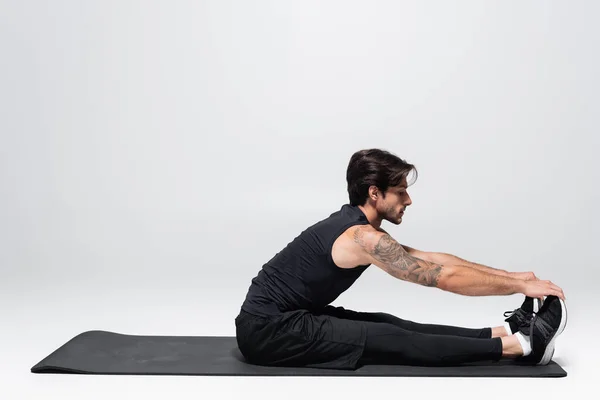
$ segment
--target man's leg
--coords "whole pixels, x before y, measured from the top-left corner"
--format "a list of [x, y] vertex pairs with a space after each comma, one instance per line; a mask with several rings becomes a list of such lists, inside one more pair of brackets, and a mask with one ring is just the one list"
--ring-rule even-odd
[[495, 360], [502, 356], [520, 355], [518, 342], [510, 342], [515, 337], [492, 338], [465, 337], [415, 332], [385, 322], [372, 322], [342, 318], [320, 313], [312, 313], [306, 310], [298, 310], [284, 313], [276, 318], [257, 318], [244, 322], [236, 320], [236, 334], [240, 348], [249, 362], [254, 364], [276, 366], [301, 366], [324, 368], [354, 369], [362, 364], [382, 364], [455, 365], [464, 362], [483, 360]]
[[400, 318], [391, 314], [382, 312], [360, 312], [347, 309], [343, 307], [335, 307], [330, 305], [325, 307], [321, 313], [339, 318], [360, 321], [386, 323], [391, 324], [409, 331], [430, 334], [448, 335], [475, 338], [491, 338], [509, 336], [504, 327], [500, 326], [496, 327], [487, 327], [478, 329], [436, 324], [430, 324], [418, 323]]
[[508, 358], [514, 358], [523, 354], [522, 348], [514, 335], [494, 338], [464, 337], [452, 335], [422, 333], [408, 330], [392, 324], [377, 322], [363, 322], [367, 328], [367, 335], [363, 352], [358, 365], [373, 364], [404, 364], [425, 366], [456, 365], [464, 363], [488, 360], [495, 361], [503, 357]]

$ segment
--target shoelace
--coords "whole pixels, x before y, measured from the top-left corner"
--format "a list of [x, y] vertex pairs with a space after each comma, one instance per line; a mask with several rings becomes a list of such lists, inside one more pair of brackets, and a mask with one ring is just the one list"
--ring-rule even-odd
[[528, 325], [533, 317], [534, 313], [528, 313], [519, 308], [516, 309], [511, 311], [505, 311], [504, 313], [504, 317], [510, 317], [514, 315], [515, 315], [517, 322], [518, 325], [521, 326], [526, 324]]
[[515, 313], [519, 310], [519, 308], [511, 311], [509, 310], [510, 311], [505, 311], [504, 313], [504, 317], [508, 317]]

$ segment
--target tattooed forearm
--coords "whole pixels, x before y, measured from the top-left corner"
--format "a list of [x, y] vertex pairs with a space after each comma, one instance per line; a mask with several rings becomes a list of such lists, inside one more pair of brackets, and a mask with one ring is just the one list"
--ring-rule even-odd
[[396, 278], [413, 282], [426, 286], [438, 286], [440, 274], [442, 270], [442, 265], [437, 264], [416, 258], [407, 253], [403, 247], [388, 234], [380, 235], [379, 240], [373, 243], [375, 245], [369, 245], [370, 241], [365, 240], [365, 232], [358, 228], [354, 233], [354, 238], [355, 242], [362, 246], [387, 272]]
[[398, 242], [397, 242], [387, 234], [382, 236], [373, 250], [372, 255], [389, 268], [389, 272], [400, 279], [407, 280], [427, 286], [437, 286], [439, 277], [441, 270], [441, 266], [424, 260], [418, 259], [408, 254]]

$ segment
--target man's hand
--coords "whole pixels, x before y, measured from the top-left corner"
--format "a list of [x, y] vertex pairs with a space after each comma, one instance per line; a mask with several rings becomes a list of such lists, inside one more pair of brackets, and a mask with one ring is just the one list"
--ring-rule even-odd
[[548, 280], [542, 281], [537, 278], [533, 272], [510, 272], [509, 276], [515, 279], [526, 281], [528, 281], [524, 287], [523, 293], [527, 296], [537, 298], [544, 302], [544, 296], [555, 295], [564, 300], [565, 298], [564, 293], [561, 288], [557, 286]]
[[544, 296], [555, 295], [565, 301], [565, 296], [563, 290], [552, 282], [548, 280], [528, 280], [523, 282], [522, 289], [522, 293], [530, 297], [536, 298], [543, 299]]
[[528, 281], [529, 280], [538, 280], [538, 279], [533, 272], [509, 272], [509, 277], [516, 279]]

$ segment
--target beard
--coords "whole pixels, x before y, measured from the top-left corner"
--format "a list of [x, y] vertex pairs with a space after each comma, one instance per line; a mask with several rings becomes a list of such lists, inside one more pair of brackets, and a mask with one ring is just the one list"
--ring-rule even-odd
[[384, 219], [396, 225], [400, 224], [402, 220], [403, 214], [401, 214], [402, 210], [398, 211], [398, 210], [392, 207], [386, 207], [384, 215]]

